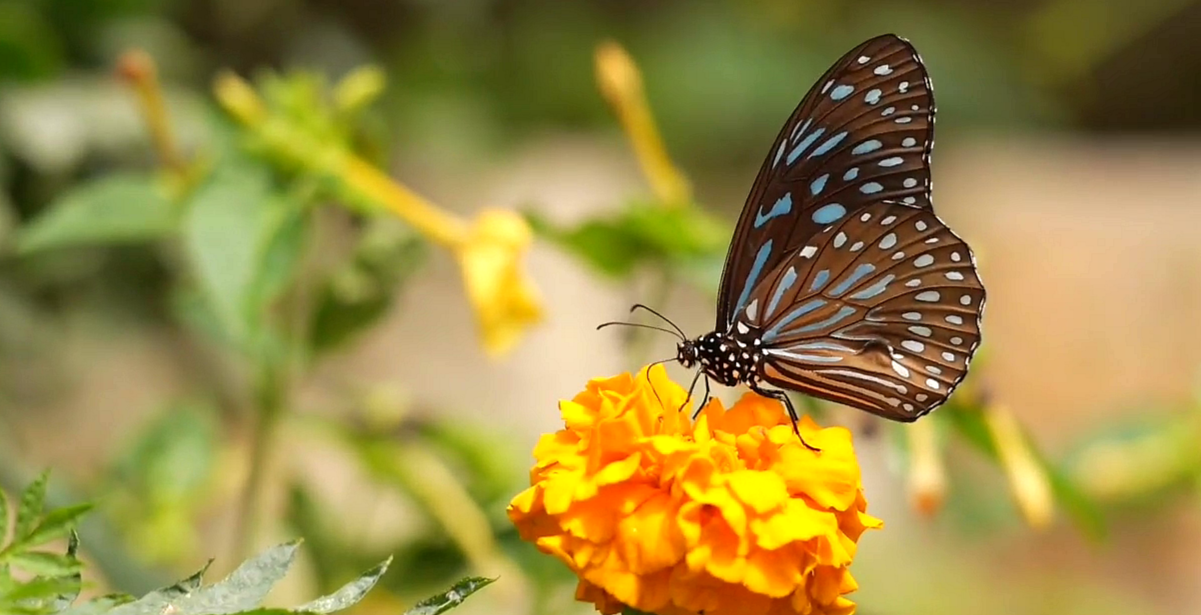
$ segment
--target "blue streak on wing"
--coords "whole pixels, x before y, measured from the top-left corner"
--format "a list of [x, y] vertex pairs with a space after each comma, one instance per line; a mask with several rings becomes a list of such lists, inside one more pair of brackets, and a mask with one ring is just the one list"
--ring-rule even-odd
[[811, 195], [816, 196], [822, 192], [829, 178], [829, 174], [827, 173], [819, 177], [810, 184]]
[[835, 147], [848, 136], [849, 132], [847, 131], [843, 131], [831, 137], [820, 146], [813, 151], [808, 157], [810, 159], [826, 154]]
[[837, 85], [830, 93], [830, 98], [833, 100], [838, 101], [843, 99], [853, 93], [855, 87], [848, 85]]
[[896, 276], [892, 274], [888, 274], [884, 278], [872, 285], [850, 296], [851, 299], [870, 299], [882, 293], [886, 290], [888, 285]]
[[737, 314], [741, 312], [747, 301], [764, 267], [767, 260], [771, 253], [773, 241], [770, 239], [762, 245], [757, 254], [756, 259], [745, 283], [743, 290], [735, 307], [731, 314]]
[[845, 172], [843, 176], [843, 180], [848, 182], [853, 180], [857, 178], [859, 171], [859, 167], [853, 167]]
[[861, 193], [866, 194], [871, 194], [879, 192], [883, 190], [883, 186], [877, 182], [868, 182], [862, 185], [861, 185], [859, 189]]
[[883, 144], [881, 141], [875, 139], [871, 139], [861, 143], [854, 148], [853, 148], [851, 154], [858, 155], [866, 154], [881, 148]]
[[811, 285], [810, 291], [816, 291], [823, 287], [828, 281], [830, 277], [830, 271], [827, 269], [823, 269], [816, 274]]
[[847, 351], [851, 350], [843, 345], [820, 341], [794, 345], [787, 348], [790, 350], [794, 349], [813, 350], [824, 350]]
[[790, 213], [792, 209], [792, 202], [791, 193], [789, 192], [779, 199], [766, 214], [762, 214], [762, 205], [757, 212], [753, 227], [757, 229], [761, 227], [772, 218]]
[[797, 278], [797, 274], [794, 267], [790, 267], [785, 273], [770, 302], [769, 302], [767, 311], [764, 313], [763, 320], [769, 319], [774, 313], [784, 293], [788, 291], [795, 282]]
[[869, 263], [864, 263], [857, 266], [853, 274], [831, 289], [829, 294], [833, 297], [838, 297], [844, 293], [860, 280], [875, 271], [875, 266]]
[[806, 326], [796, 330], [792, 333], [805, 333], [819, 330], [827, 328], [833, 325], [856, 312], [855, 307], [844, 306], [834, 315], [826, 319]]
[[805, 303], [788, 314], [775, 325], [766, 331], [762, 338], [764, 342], [769, 343], [777, 337], [780, 330], [802, 316], [826, 305], [826, 301], [820, 299], [816, 299]]
[[879, 102], [882, 92], [880, 89], [871, 89], [865, 97], [865, 102], [873, 105]]
[[792, 151], [790, 151], [786, 159], [786, 163], [790, 165], [794, 163], [806, 149], [810, 146], [825, 132], [825, 128], [818, 128], [807, 136], [796, 145]]
[[815, 223], [822, 224], [829, 224], [834, 222], [846, 215], [846, 209], [843, 205], [836, 203], [830, 203], [814, 211], [811, 217]]
[[798, 122], [792, 133], [791, 138], [793, 141], [797, 140], [800, 136], [806, 132], [812, 122], [812, 118], [807, 118], [803, 124]]

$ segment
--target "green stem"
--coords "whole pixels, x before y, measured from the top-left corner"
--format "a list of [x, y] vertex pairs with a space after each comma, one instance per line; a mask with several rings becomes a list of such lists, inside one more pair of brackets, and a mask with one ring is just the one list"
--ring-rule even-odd
[[253, 552], [262, 487], [271, 446], [285, 407], [285, 384], [272, 367], [264, 367], [256, 390], [257, 412], [250, 452], [249, 473], [242, 493], [235, 534], [235, 542], [232, 550], [236, 557], [235, 561], [240, 561]]

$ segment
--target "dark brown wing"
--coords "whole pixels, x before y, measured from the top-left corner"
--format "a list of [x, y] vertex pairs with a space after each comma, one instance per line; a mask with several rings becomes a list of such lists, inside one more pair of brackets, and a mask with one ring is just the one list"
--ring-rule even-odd
[[765, 357], [761, 374], [773, 385], [841, 403], [896, 421], [913, 421], [944, 402], [965, 375], [979, 341], [985, 294], [969, 247], [927, 209], [886, 202], [867, 206], [819, 233], [766, 276], [735, 322], [759, 330]]
[[727, 331], [760, 279], [822, 228], [850, 216], [867, 205], [889, 199], [921, 207], [929, 207], [930, 178], [929, 163], [933, 142], [934, 104], [929, 79], [917, 53], [907, 41], [891, 34], [868, 40], [841, 58], [808, 92], [776, 138], [745, 203], [728, 252], [719, 293], [716, 329]]

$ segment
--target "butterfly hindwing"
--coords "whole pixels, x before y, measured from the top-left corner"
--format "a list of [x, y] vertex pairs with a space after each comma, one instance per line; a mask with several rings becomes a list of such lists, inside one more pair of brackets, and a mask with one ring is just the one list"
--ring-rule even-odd
[[764, 354], [763, 377], [772, 385], [825, 398], [895, 420], [912, 421], [943, 403], [965, 375], [980, 338], [980, 322], [985, 296], [970, 249], [927, 208], [884, 202], [864, 206], [856, 214], [824, 228], [765, 275], [748, 299], [746, 309], [736, 315], [736, 322], [759, 332]]
[[808, 92], [774, 141], [745, 204], [728, 253], [720, 287], [717, 320], [717, 330], [727, 330], [761, 278], [819, 230], [859, 211], [862, 207], [888, 199], [928, 209], [930, 185], [929, 159], [933, 145], [934, 103], [927, 74], [914, 48], [905, 40], [890, 34], [869, 40], [843, 56]]

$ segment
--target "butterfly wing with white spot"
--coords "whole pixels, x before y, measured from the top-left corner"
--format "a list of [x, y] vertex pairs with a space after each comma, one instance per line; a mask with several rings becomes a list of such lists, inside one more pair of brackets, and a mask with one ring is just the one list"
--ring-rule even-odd
[[745, 204], [733, 237], [720, 287], [716, 329], [728, 330], [735, 314], [744, 308], [751, 292], [761, 278], [822, 228], [881, 200], [893, 200], [921, 207], [930, 207], [930, 157], [933, 145], [934, 105], [929, 78], [916, 51], [906, 40], [887, 34], [862, 43], [835, 63], [804, 97], [772, 145]]
[[864, 207], [860, 212], [826, 228], [763, 279], [736, 320], [760, 331], [764, 351], [763, 378], [773, 385], [827, 399], [898, 421], [913, 421], [944, 402], [964, 376], [979, 341], [985, 294], [969, 247], [928, 209], [884, 202]]

